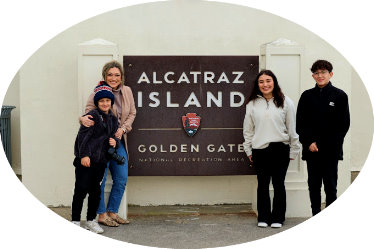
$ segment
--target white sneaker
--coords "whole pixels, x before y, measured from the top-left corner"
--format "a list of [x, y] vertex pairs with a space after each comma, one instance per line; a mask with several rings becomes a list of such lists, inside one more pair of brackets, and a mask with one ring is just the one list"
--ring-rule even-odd
[[268, 224], [265, 222], [258, 222], [258, 227], [260, 227], [264, 228], [268, 227]]
[[99, 225], [97, 221], [95, 220], [91, 220], [93, 221], [87, 221], [84, 228], [98, 234], [103, 233], [104, 231]]
[[281, 228], [282, 226], [282, 224], [280, 223], [272, 223], [271, 226], [273, 228]]
[[72, 223], [80, 227], [80, 221], [72, 221]]

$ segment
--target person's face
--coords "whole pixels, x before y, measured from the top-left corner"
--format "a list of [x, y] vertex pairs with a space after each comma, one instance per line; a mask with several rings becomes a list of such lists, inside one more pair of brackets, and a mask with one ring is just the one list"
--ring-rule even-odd
[[333, 75], [333, 72], [329, 72], [328, 70], [324, 69], [322, 70], [318, 70], [313, 73], [312, 76], [313, 77], [315, 81], [318, 86], [318, 87], [322, 88], [328, 84], [330, 80]]
[[271, 97], [273, 96], [274, 82], [272, 77], [264, 74], [259, 77], [258, 82], [259, 89], [264, 97]]
[[112, 89], [117, 89], [121, 83], [122, 77], [121, 73], [119, 69], [115, 67], [113, 67], [108, 70], [106, 74], [105, 80], [110, 87], [112, 87]]
[[105, 113], [108, 113], [111, 107], [111, 99], [107, 98], [103, 98], [98, 101], [98, 108]]

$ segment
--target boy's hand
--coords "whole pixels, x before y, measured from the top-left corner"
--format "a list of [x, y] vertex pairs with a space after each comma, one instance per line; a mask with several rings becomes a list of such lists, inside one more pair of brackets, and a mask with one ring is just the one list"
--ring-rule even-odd
[[113, 147], [117, 146], [116, 145], [116, 140], [112, 138], [109, 138], [109, 145]]
[[314, 152], [318, 152], [318, 148], [316, 144], [316, 142], [312, 143], [309, 147], [309, 151]]
[[85, 167], [90, 167], [90, 158], [87, 156], [83, 158], [81, 158], [81, 164]]

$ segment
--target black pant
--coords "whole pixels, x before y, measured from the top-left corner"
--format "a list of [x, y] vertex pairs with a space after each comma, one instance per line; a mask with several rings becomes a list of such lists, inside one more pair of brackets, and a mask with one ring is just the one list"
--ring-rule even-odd
[[321, 210], [321, 191], [322, 183], [323, 181], [326, 197], [326, 207], [333, 203], [337, 198], [337, 190], [338, 168], [338, 159], [328, 157], [322, 155], [317, 152], [312, 155], [307, 159], [308, 179], [309, 193], [311, 202], [311, 206], [313, 215], [318, 214]]
[[[253, 164], [256, 170], [258, 182], [257, 195], [258, 222], [275, 223], [283, 223], [285, 219], [286, 205], [286, 192], [284, 182], [290, 160], [289, 155], [290, 150], [289, 146], [283, 143], [270, 143], [269, 147], [262, 149], [253, 149], [252, 154]], [[271, 204], [269, 191], [270, 179], [274, 189], [273, 208], [271, 212]]]
[[87, 217], [86, 217], [88, 221], [96, 219], [96, 213], [100, 200], [100, 192], [101, 194], [100, 183], [104, 175], [106, 164], [96, 164], [91, 162], [91, 167], [85, 167], [80, 164], [75, 163], [75, 177], [76, 177], [74, 193], [72, 204], [72, 221], [80, 221], [81, 217], [81, 213], [83, 205], [84, 200], [87, 194], [89, 195], [88, 198]]

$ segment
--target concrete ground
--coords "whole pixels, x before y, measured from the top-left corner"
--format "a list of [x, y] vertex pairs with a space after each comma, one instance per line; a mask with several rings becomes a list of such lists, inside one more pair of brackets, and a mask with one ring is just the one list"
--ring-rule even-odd
[[[185, 249], [220, 247], [244, 243], [267, 237], [286, 230], [295, 226], [309, 218], [287, 218], [282, 228], [278, 229], [270, 228], [257, 228], [257, 218], [250, 205], [216, 205], [214, 206], [156, 206], [146, 207], [130, 206], [128, 216], [131, 224], [114, 228], [102, 226], [105, 232], [102, 235], [110, 238], [135, 244], [155, 247]], [[70, 221], [70, 208], [50, 208], [55, 212]]]

